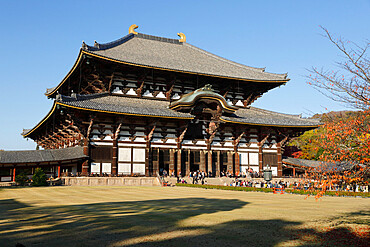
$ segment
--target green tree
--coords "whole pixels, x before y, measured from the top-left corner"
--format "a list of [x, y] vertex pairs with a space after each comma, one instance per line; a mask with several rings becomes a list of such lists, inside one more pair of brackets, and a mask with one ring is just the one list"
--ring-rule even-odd
[[22, 173], [16, 176], [15, 178], [15, 182], [21, 186], [24, 186], [28, 180], [28, 179], [27, 175], [23, 172]]
[[36, 168], [34, 174], [32, 178], [33, 182], [32, 183], [33, 186], [46, 186], [47, 184], [47, 177], [43, 170], [40, 168]]

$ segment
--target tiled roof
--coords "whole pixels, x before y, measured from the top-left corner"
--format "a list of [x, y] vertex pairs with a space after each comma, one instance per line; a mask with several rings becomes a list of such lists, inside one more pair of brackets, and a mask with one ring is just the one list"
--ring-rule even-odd
[[51, 88], [47, 88], [46, 90], [46, 94], [48, 94], [52, 93], [55, 89], [57, 87], [53, 87]]
[[83, 147], [78, 146], [74, 147], [60, 149], [38, 150], [14, 151], [0, 151], [0, 164], [19, 163], [33, 163], [50, 162], [67, 160], [78, 159], [86, 158], [87, 156], [83, 154]]
[[[79, 108], [117, 113], [121, 113], [159, 117], [163, 117], [186, 118], [191, 119], [195, 117], [188, 113], [184, 113], [169, 109], [169, 102], [165, 101], [117, 96], [110, 96], [106, 93], [100, 94], [79, 96], [78, 94], [76, 97], [60, 96], [56, 97], [58, 102], [68, 106]], [[319, 125], [319, 120], [305, 119], [297, 115], [291, 115], [273, 112], [252, 107], [248, 109], [241, 108], [231, 115], [221, 117], [222, 120], [245, 124], [260, 125], [283, 126], [300, 126], [305, 127], [310, 126], [315, 127]]]
[[[333, 163], [321, 161], [310, 160], [293, 158], [292, 157], [288, 157], [284, 159], [281, 161], [285, 164], [296, 166], [311, 168], [318, 169], [322, 171], [340, 171], [349, 170], [353, 168], [356, 164], [349, 162], [341, 162]], [[359, 165], [362, 166], [364, 165]]]
[[320, 120], [316, 119], [308, 119], [302, 118], [298, 115], [292, 115], [274, 112], [253, 107], [248, 108], [241, 108], [237, 111], [236, 111], [234, 115], [220, 117], [224, 120], [239, 123], [260, 125], [283, 126], [291, 126], [300, 127], [298, 126], [307, 127], [311, 126], [314, 127], [320, 125]]
[[80, 108], [100, 111], [104, 111], [108, 112], [150, 116], [159, 117], [164, 117], [192, 119], [194, 116], [187, 113], [183, 113], [171, 110], [168, 107], [170, 102], [166, 101], [154, 100], [138, 98], [125, 97], [117, 96], [110, 96], [105, 93], [101, 94], [89, 95], [84, 96], [78, 95], [76, 97], [71, 97], [63, 96], [57, 97], [57, 102], [70, 106]]
[[139, 34], [130, 34], [116, 41], [105, 44], [97, 44], [94, 46], [85, 45], [81, 48], [91, 53], [108, 58], [134, 64], [158, 68], [216, 76], [236, 78], [249, 80], [268, 81], [287, 81], [287, 74], [277, 74], [264, 72], [264, 68], [255, 68], [240, 64], [218, 56], [196, 47], [187, 43], [182, 43], [175, 39], [170, 39], [148, 35], [137, 33]]

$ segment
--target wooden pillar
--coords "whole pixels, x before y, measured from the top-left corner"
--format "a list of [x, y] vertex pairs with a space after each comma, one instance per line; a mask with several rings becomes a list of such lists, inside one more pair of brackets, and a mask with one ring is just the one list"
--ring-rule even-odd
[[233, 164], [233, 153], [229, 151], [227, 153], [227, 162], [228, 160], [227, 168], [230, 172], [230, 173], [234, 174], [235, 170], [235, 168]]
[[202, 171], [206, 172], [206, 167], [205, 152], [202, 150], [200, 150], [200, 163], [199, 170]]
[[174, 149], [170, 149], [169, 152], [170, 157], [169, 170], [169, 175], [171, 176], [175, 169], [175, 151]]
[[16, 174], [15, 176], [16, 172], [16, 168], [14, 165], [13, 170], [13, 175], [12, 173], [13, 176], [12, 181], [15, 182], [15, 180]]
[[238, 152], [235, 152], [234, 154], [235, 160], [234, 158], [235, 164], [235, 175], [238, 176], [240, 175], [240, 156]]
[[293, 177], [297, 176], [296, 175], [296, 168], [293, 168]]
[[278, 177], [282, 177], [282, 156], [281, 143], [279, 143], [281, 142], [277, 143], [277, 156], [278, 170], [277, 175]]
[[112, 163], [112, 169], [111, 171], [112, 175], [117, 175], [118, 171], [118, 143], [117, 139], [114, 139], [113, 142], [113, 147], [112, 154], [113, 152]]
[[[89, 159], [88, 159], [84, 161], [82, 165], [82, 175], [83, 175], [87, 176], [89, 172]], [[86, 137], [83, 142], [84, 142], [83, 147], [83, 154], [87, 156], [89, 156], [89, 153], [88, 140]]]
[[61, 174], [61, 166], [59, 161], [57, 168], [58, 169], [57, 172], [57, 177], [60, 178]]
[[[155, 161], [153, 161], [153, 175], [156, 176], [159, 174], [159, 150], [158, 148], [154, 151], [156, 152], [152, 152], [153, 154], [154, 155], [152, 156], [156, 156]], [[153, 157], [153, 159], [155, 158]]]
[[207, 155], [208, 163], [207, 161], [208, 165], [208, 174], [211, 170], [211, 172], [213, 176], [215, 171], [213, 171], [212, 162], [212, 151], [210, 150], [208, 150]]
[[[181, 173], [182, 169], [182, 151], [183, 150], [179, 149], [177, 151], [177, 176], [180, 177], [180, 173]], [[181, 174], [183, 177], [186, 174]]]
[[220, 177], [218, 176], [220, 176], [221, 160], [221, 155], [220, 151], [216, 151], [217, 158], [216, 165], [216, 176]]
[[190, 173], [190, 159], [191, 157], [190, 152], [192, 151], [188, 150], [187, 154], [185, 155], [187, 155], [186, 170], [186, 175], [187, 177]]
[[151, 149], [150, 148], [150, 141], [148, 141], [146, 142], [145, 155], [145, 176], [147, 177], [151, 176], [150, 171], [150, 158], [151, 154], [150, 153]]
[[263, 144], [258, 146], [259, 150], [259, 156], [258, 154], [259, 162], [259, 172], [262, 173], [263, 171], [263, 147], [262, 149]]

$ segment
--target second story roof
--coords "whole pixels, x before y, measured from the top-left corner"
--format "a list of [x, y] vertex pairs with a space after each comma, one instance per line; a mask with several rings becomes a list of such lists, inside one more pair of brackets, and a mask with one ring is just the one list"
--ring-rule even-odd
[[255, 68], [231, 61], [211, 53], [185, 42], [180, 42], [179, 40], [160, 37], [138, 33], [136, 34], [131, 33], [122, 38], [112, 42], [104, 44], [95, 43], [94, 47], [84, 44], [82, 49], [88, 52], [102, 57], [116, 60], [126, 62], [131, 64], [178, 71], [221, 77], [261, 81], [287, 81], [287, 74], [277, 74], [265, 72], [265, 68]]

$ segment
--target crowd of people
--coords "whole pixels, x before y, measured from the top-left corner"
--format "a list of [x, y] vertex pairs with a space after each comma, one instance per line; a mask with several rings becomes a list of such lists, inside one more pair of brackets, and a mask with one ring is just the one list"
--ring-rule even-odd
[[[311, 188], [315, 184], [312, 182], [293, 182], [289, 180], [277, 180], [268, 182], [263, 180], [253, 180], [254, 177], [250, 176], [248, 179], [243, 179], [244, 176], [236, 177], [232, 174], [228, 172], [221, 172], [220, 176], [231, 178], [235, 178], [229, 184], [224, 182], [223, 186], [245, 187], [268, 188], [284, 188], [282, 189], [290, 188], [294, 189], [307, 190]], [[328, 190], [335, 191], [365, 192], [369, 192], [369, 185], [351, 184], [334, 184], [326, 189]], [[200, 170], [189, 173], [189, 178], [192, 184], [207, 184], [206, 178], [214, 177], [212, 175]], [[181, 176], [177, 178], [177, 183], [187, 183], [188, 180]]]

